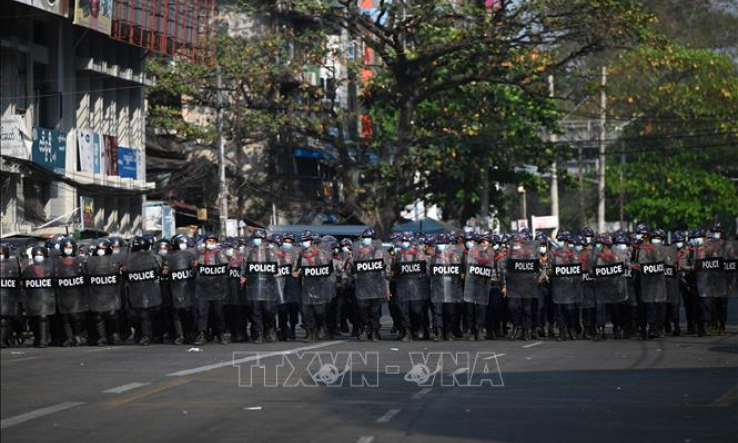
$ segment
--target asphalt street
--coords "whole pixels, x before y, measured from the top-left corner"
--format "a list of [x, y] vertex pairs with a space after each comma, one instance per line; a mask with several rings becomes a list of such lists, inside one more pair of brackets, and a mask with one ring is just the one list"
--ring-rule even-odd
[[733, 441], [738, 434], [738, 328], [731, 326], [727, 336], [698, 338], [682, 337], [648, 341], [567, 341], [395, 342], [361, 343], [348, 339], [311, 343], [205, 345], [200, 352], [170, 345], [33, 349], [17, 348], [1, 350], [1, 442], [251, 442], [480, 442], [667, 442], [688, 443]]

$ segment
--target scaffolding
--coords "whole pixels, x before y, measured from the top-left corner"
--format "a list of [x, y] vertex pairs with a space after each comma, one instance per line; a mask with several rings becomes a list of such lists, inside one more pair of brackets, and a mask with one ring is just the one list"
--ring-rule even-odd
[[152, 51], [158, 52], [171, 57], [177, 56], [186, 58], [195, 63], [210, 65], [214, 63], [214, 55], [208, 43], [211, 32], [211, 22], [215, 16], [216, 0], [115, 0], [111, 38]]

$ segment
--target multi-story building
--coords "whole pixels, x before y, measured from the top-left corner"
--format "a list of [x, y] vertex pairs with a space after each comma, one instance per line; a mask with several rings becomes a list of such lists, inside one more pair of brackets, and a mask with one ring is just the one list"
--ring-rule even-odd
[[94, 230], [133, 235], [142, 232], [142, 208], [151, 185], [146, 178], [146, 103], [145, 88], [154, 82], [143, 73], [143, 62], [148, 51], [202, 59], [199, 42], [214, 7], [214, 0], [189, 0], [161, 2], [148, 0], [84, 1], [58, 0], [54, 2], [31, 0], [2, 0], [1, 56], [2, 166], [2, 235]]

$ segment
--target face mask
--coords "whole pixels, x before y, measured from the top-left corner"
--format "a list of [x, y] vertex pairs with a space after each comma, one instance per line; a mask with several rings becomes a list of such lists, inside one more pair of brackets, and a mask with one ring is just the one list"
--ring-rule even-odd
[[601, 244], [596, 244], [595, 247], [596, 250], [601, 251], [603, 249], [603, 245]]
[[344, 246], [341, 248], [343, 252], [349, 252], [350, 250], [351, 249], [347, 246]]
[[514, 251], [520, 250], [522, 246], [520, 245], [513, 245], [512, 248], [512, 250], [516, 250]]
[[362, 238], [361, 243], [364, 246], [370, 246], [372, 242], [372, 239], [370, 238]]
[[574, 249], [576, 252], [580, 252], [584, 249], [582, 245], [576, 245], [574, 248]]
[[4, 255], [0, 255], [0, 261], [5, 261], [7, 257]]
[[684, 247], [684, 243], [682, 242], [678, 242], [677, 241], [676, 246], [678, 249], [682, 249]]
[[233, 256], [234, 252], [234, 249], [232, 248], [228, 248], [224, 250], [224, 254], [229, 257]]
[[159, 255], [161, 256], [165, 256], [168, 255], [168, 250], [166, 249], [160, 249], [159, 251]]
[[63, 251], [64, 255], [67, 256], [71, 256], [73, 253], [73, 249], [67, 248], [66, 247]]
[[587, 244], [591, 244], [593, 239], [592, 237], [587, 237], [585, 238], [587, 243]]
[[262, 244], [262, 239], [260, 238], [257, 238], [253, 239], [253, 245], [256, 247], [260, 247]]
[[445, 244], [440, 244], [438, 245], [437, 246], [438, 250], [442, 252], [446, 250], [447, 245]]
[[565, 246], [565, 242], [562, 240], [558, 240], [557, 239], [556, 244], [558, 248], [563, 248]]
[[303, 241], [302, 243], [302, 247], [305, 248], [309, 248], [311, 246], [311, 242], [309, 241]]
[[696, 245], [703, 245], [704, 243], [704, 238], [697, 238], [696, 241]]
[[113, 248], [112, 250], [112, 254], [115, 255], [116, 255], [120, 254], [121, 250], [120, 248]]
[[465, 243], [466, 248], [470, 249], [474, 246], [474, 242], [469, 241]]
[[54, 245], [54, 249], [57, 250], [59, 250], [61, 246], [60, 247], [60, 243], [59, 245], [58, 243]]
[[35, 263], [40, 264], [44, 262], [45, 257], [41, 256], [34, 256], [34, 258], [33, 258]]
[[283, 243], [282, 247], [285, 249], [291, 249], [293, 248], [293, 244], [291, 243]]
[[636, 234], [636, 240], [638, 241], [642, 241], [643, 239], [643, 235], [641, 234]]
[[215, 244], [207, 244], [206, 247], [206, 249], [210, 250], [214, 250], [217, 249], [217, 245]]
[[408, 249], [410, 246], [410, 242], [403, 242], [402, 241], [401, 246], [403, 249]]
[[268, 245], [269, 249], [274, 249], [275, 247], [276, 246], [272, 243], [269, 243]]
[[538, 249], [539, 254], [545, 254], [546, 252], [546, 247], [544, 246], [540, 246]]
[[[106, 250], [104, 249], [98, 249], [96, 252], [96, 253], [98, 256], [102, 256], [106, 255]], [[115, 251], [114, 252], [115, 254]]]
[[494, 244], [496, 245], [493, 245], [493, 248], [495, 251], [499, 249], [499, 245], [498, 244]]
[[712, 238], [715, 239], [720, 239], [721, 237], [721, 233], [719, 232], [715, 232], [714, 234], [713, 232]]
[[662, 239], [658, 238], [655, 238], [651, 240], [651, 243], [654, 244], [660, 244], [662, 243]]

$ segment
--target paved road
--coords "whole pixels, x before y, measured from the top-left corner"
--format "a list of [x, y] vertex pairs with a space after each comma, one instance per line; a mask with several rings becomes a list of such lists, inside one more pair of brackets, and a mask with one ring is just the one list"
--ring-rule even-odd
[[[671, 338], [658, 341], [555, 342], [551, 341], [422, 342], [402, 343], [391, 341], [364, 344], [348, 339], [307, 345], [297, 342], [262, 345], [206, 345], [201, 352], [188, 352], [189, 346], [133, 346], [40, 350], [29, 348], [2, 350], [1, 428], [3, 442], [91, 441], [118, 442], [363, 442], [469, 442], [490, 441], [515, 443], [552, 442], [727, 442], [738, 436], [738, 328], [731, 327], [729, 336], [704, 338]], [[341, 373], [351, 358], [351, 369], [336, 379], [337, 386], [315, 386], [312, 376], [328, 361]], [[442, 362], [442, 368], [422, 386], [406, 380], [408, 372], [421, 377], [420, 357], [432, 373]], [[257, 362], [253, 352], [270, 353]], [[454, 352], [471, 352], [470, 361], [459, 355]], [[273, 385], [299, 385], [295, 387], [269, 387]], [[255, 376], [247, 387], [252, 369]]]

